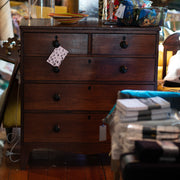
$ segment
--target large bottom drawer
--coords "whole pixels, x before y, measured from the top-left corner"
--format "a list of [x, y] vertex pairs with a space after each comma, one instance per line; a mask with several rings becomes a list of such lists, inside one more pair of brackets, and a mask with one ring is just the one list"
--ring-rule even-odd
[[[45, 112], [47, 113], [24, 113], [24, 130], [23, 128], [24, 136], [24, 142], [69, 142], [94, 143], [98, 143], [99, 141], [99, 126], [102, 125], [102, 119], [108, 114], [104, 113], [97, 113], [99, 114], [91, 113], [83, 113], [85, 114], [77, 113], [51, 113]], [[107, 132], [108, 140], [110, 142], [109, 132]]]
[[109, 111], [112, 107], [116, 101], [117, 97], [117, 91], [124, 89], [136, 89], [153, 90], [155, 86], [151, 85], [138, 85], [104, 84], [98, 84], [100, 85], [94, 84], [24, 84], [24, 109], [27, 110], [68, 110], [101, 111]]

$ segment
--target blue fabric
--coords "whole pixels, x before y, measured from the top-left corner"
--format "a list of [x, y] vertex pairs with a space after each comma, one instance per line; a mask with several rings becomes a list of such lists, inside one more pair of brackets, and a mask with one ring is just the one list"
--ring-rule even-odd
[[176, 97], [180, 97], [180, 93], [176, 92], [172, 92], [160, 91], [155, 91], [139, 90], [127, 90], [129, 89], [120, 91], [120, 93], [127, 94], [131, 96], [133, 96], [143, 98], [153, 97], [158, 96], [164, 98]]

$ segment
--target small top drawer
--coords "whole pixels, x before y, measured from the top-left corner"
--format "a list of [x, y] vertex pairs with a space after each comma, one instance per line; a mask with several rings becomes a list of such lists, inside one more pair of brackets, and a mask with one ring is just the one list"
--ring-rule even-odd
[[24, 55], [28, 56], [39, 55], [39, 56], [44, 55], [48, 55], [52, 52], [55, 47], [54, 48], [53, 43], [56, 39], [60, 45], [64, 48], [69, 51], [69, 54], [87, 54], [88, 50], [88, 35], [86, 34], [65, 34], [45, 33], [25, 33], [23, 39], [25, 40], [23, 41], [24, 47]]
[[123, 56], [123, 55], [130, 56], [151, 56], [155, 55], [156, 45], [156, 36], [154, 35], [146, 35], [126, 34], [94, 34], [92, 40], [92, 54], [120, 55]]

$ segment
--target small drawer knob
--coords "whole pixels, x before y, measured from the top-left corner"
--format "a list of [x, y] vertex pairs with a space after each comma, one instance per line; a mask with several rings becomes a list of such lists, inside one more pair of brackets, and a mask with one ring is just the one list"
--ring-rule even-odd
[[57, 93], [53, 95], [54, 102], [55, 101], [59, 101], [60, 99], [60, 94]]
[[60, 44], [58, 40], [58, 36], [55, 36], [55, 40], [51, 43], [54, 45], [52, 46], [56, 48], [60, 46]]
[[54, 125], [53, 130], [55, 133], [61, 132], [60, 131], [60, 126], [61, 125], [58, 124]]
[[120, 65], [119, 71], [122, 73], [126, 73], [128, 70], [127, 66], [123, 65], [121, 67]]
[[90, 59], [88, 59], [88, 63], [91, 64], [92, 62], [92, 60]]
[[91, 86], [88, 86], [88, 90], [91, 90]]
[[53, 67], [52, 69], [54, 73], [58, 73], [60, 71], [59, 67]]
[[120, 43], [120, 47], [123, 49], [126, 49], [128, 47], [128, 43], [126, 41], [126, 37], [123, 37], [123, 39]]

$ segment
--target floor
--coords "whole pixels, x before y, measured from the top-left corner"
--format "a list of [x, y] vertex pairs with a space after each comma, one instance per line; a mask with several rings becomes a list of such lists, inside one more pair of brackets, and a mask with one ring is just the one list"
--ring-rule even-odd
[[[16, 162], [11, 162], [14, 161], [19, 160], [20, 156], [19, 154], [13, 155], [11, 161], [8, 155], [7, 157], [7, 152], [10, 151], [13, 145], [8, 144], [8, 142], [3, 140], [4, 144], [3, 150], [2, 155], [3, 153], [2, 161], [0, 167], [0, 180], [114, 180], [113, 173], [111, 170], [110, 163], [110, 156], [107, 154], [85, 155], [81, 154], [67, 154], [54, 151], [37, 150], [32, 153], [30, 161], [27, 170], [20, 170], [20, 161]], [[20, 153], [20, 145], [16, 145], [16, 146], [13, 152]]]

